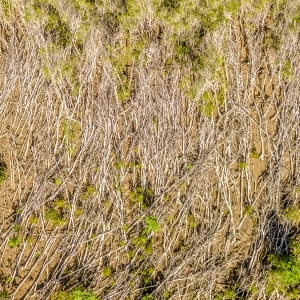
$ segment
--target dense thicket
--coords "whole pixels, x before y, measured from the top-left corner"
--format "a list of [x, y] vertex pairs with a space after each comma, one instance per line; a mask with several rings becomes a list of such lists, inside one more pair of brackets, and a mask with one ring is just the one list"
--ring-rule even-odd
[[98, 299], [297, 299], [300, 285], [299, 241], [300, 147], [300, 64], [299, 59], [300, 1], [282, 0], [0, 0], [0, 233], [0, 298], [69, 300]]

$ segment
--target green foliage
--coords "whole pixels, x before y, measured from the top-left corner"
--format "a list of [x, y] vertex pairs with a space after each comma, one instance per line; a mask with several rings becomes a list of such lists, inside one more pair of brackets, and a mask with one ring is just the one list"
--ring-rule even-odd
[[233, 287], [229, 287], [229, 289], [228, 287], [224, 293], [225, 300], [226, 299], [234, 299], [235, 295], [235, 289]]
[[1, 291], [0, 294], [0, 299], [5, 299], [10, 297], [10, 296], [9, 292], [8, 292], [4, 290], [5, 291]]
[[78, 207], [77, 207], [74, 212], [75, 216], [77, 216], [78, 217], [82, 215], [82, 208]]
[[20, 232], [21, 230], [21, 226], [22, 225], [18, 224], [14, 226], [13, 229], [15, 232]]
[[14, 248], [20, 247], [19, 246], [21, 242], [21, 238], [18, 236], [16, 237], [10, 238], [8, 241], [8, 246]]
[[140, 204], [143, 209], [147, 208], [147, 205], [150, 201], [153, 195], [153, 191], [151, 189], [147, 188], [138, 187], [131, 191], [130, 193], [130, 197], [132, 202], [138, 204]]
[[198, 226], [198, 222], [196, 221], [194, 216], [193, 214], [189, 214], [187, 218], [189, 223], [189, 226], [193, 228], [197, 227]]
[[290, 222], [295, 223], [299, 223], [300, 221], [300, 209], [296, 207], [287, 207], [284, 211], [284, 215]]
[[58, 199], [54, 201], [55, 208], [59, 209], [60, 208], [64, 208], [66, 207], [66, 203], [65, 199], [61, 198], [62, 199]]
[[255, 285], [251, 285], [249, 288], [249, 293], [253, 295], [256, 293], [257, 293], [258, 289]]
[[236, 0], [230, 0], [229, 2], [228, 0], [225, 6], [225, 11], [231, 13], [234, 18], [237, 14], [240, 8], [240, 1]]
[[7, 176], [6, 171], [4, 167], [0, 167], [0, 184], [2, 184], [7, 178]]
[[193, 169], [193, 165], [191, 164], [187, 164], [186, 168], [189, 172], [190, 171]]
[[249, 158], [252, 159], [257, 159], [261, 156], [260, 155], [257, 151], [255, 146], [252, 146], [251, 151], [249, 155]]
[[138, 39], [130, 42], [130, 44], [125, 46], [120, 44], [114, 47], [110, 46], [106, 46], [109, 54], [109, 58], [108, 58], [112, 65], [117, 87], [116, 90], [116, 95], [119, 102], [123, 103], [130, 99], [133, 89], [131, 81], [131, 70], [133, 63], [141, 61], [141, 55], [145, 47], [147, 42], [143, 39]]
[[295, 190], [297, 194], [300, 194], [300, 187], [296, 187]]
[[112, 269], [109, 267], [105, 267], [104, 266], [103, 271], [102, 273], [104, 278], [110, 277], [112, 274]]
[[98, 298], [94, 293], [94, 292], [83, 289], [85, 288], [79, 287], [77, 287], [69, 291], [60, 291], [55, 294], [56, 295], [51, 296], [51, 300], [98, 300]]
[[60, 185], [62, 184], [62, 180], [59, 178], [54, 178], [54, 183], [59, 186]]
[[177, 54], [176, 57], [178, 61], [185, 62], [192, 56], [193, 52], [192, 48], [189, 44], [189, 42], [184, 40], [185, 41], [177, 41], [174, 47], [175, 53]]
[[4, 15], [4, 16], [8, 18], [9, 21], [9, 18], [11, 18], [12, 13], [14, 9], [14, 8], [11, 1], [9, 0], [2, 0], [0, 3], [0, 9], [1, 7], [0, 13], [1, 11]]
[[34, 238], [32, 236], [28, 236], [26, 239], [26, 243], [31, 244], [34, 242]]
[[203, 105], [202, 110], [205, 116], [208, 117], [212, 117], [214, 110], [215, 112], [216, 105], [215, 107], [215, 102], [213, 96], [211, 96], [209, 92], [204, 92], [202, 96], [203, 101]]
[[271, 264], [272, 268], [269, 271], [266, 278], [267, 283], [266, 288], [266, 292], [269, 293], [273, 292], [275, 290], [282, 294], [289, 293], [290, 299], [297, 299], [296, 291], [297, 287], [300, 283], [300, 245], [299, 241], [295, 239], [290, 244], [289, 250], [287, 254], [279, 254], [277, 255], [271, 254], [268, 256], [268, 260]]
[[144, 284], [149, 284], [151, 280], [152, 275], [154, 271], [154, 268], [152, 267], [150, 267], [142, 271], [141, 276], [142, 274], [142, 278], [144, 282]]
[[127, 166], [126, 162], [122, 160], [118, 160], [114, 165], [114, 167], [116, 170], [120, 170], [125, 168]]
[[147, 236], [143, 235], [142, 235], [138, 237], [137, 237], [132, 240], [132, 244], [135, 245], [144, 245], [146, 244], [148, 240]]
[[290, 60], [287, 60], [283, 66], [281, 72], [282, 77], [285, 79], [291, 79], [293, 75], [293, 68]]
[[238, 165], [239, 169], [245, 169], [247, 167], [247, 163], [244, 161], [240, 161]]
[[[56, 84], [58, 83], [62, 83], [67, 86], [70, 90], [70, 95], [77, 95], [79, 90], [78, 71], [79, 58], [77, 56], [67, 55], [62, 59], [57, 59], [56, 55], [60, 55], [60, 52], [55, 45], [49, 44], [45, 47], [40, 49], [39, 54], [43, 62], [42, 72], [47, 81], [50, 81]], [[65, 124], [67, 128], [74, 124], [75, 120], [68, 120], [64, 119], [62, 120], [69, 123]], [[70, 124], [72, 122], [74, 123]]]
[[74, 120], [65, 118], [62, 121], [61, 125], [63, 133], [63, 140], [68, 144], [72, 143], [76, 143], [79, 140], [81, 132], [81, 128], [80, 123]]
[[37, 258], [41, 256], [41, 253], [40, 252], [36, 252], [35, 255], [36, 259]]
[[279, 50], [281, 41], [279, 36], [274, 34], [268, 34], [268, 35], [264, 37], [263, 41], [263, 45], [267, 48], [274, 48], [275, 50]]
[[96, 187], [94, 185], [90, 184], [91, 185], [87, 185], [85, 189], [84, 194], [83, 193], [82, 197], [85, 201], [88, 197], [95, 195], [96, 191]]
[[52, 225], [63, 225], [67, 222], [62, 218], [61, 218], [59, 213], [58, 212], [58, 211], [53, 208], [50, 208], [45, 211], [45, 219], [50, 221], [54, 224]]
[[250, 205], [246, 205], [248, 206], [245, 206], [243, 213], [246, 215], [251, 215], [251, 214], [253, 211], [253, 207]]
[[164, 299], [169, 299], [171, 297], [172, 293], [173, 292], [166, 290], [168, 291], [164, 291], [163, 295]]
[[146, 217], [145, 222], [145, 227], [143, 232], [147, 234], [151, 233], [155, 233], [160, 231], [161, 229], [156, 217], [152, 216], [148, 216], [150, 217]]
[[36, 224], [38, 222], [38, 218], [34, 216], [32, 216], [31, 218], [30, 216], [29, 222], [32, 224]]
[[152, 295], [148, 294], [143, 296], [142, 296], [141, 300], [153, 300], [154, 299]]
[[161, 5], [163, 6], [161, 7], [167, 8], [169, 12], [173, 10], [175, 10], [179, 8], [180, 2], [182, 0], [163, 0]]
[[33, 12], [28, 12], [26, 20], [34, 19], [38, 19], [41, 17], [45, 18], [46, 20], [44, 28], [45, 30], [46, 36], [50, 38], [52, 42], [61, 47], [65, 47], [70, 44], [72, 35], [68, 23], [62, 17], [54, 5], [51, 4], [50, 1], [40, 0], [35, 0], [33, 7]]

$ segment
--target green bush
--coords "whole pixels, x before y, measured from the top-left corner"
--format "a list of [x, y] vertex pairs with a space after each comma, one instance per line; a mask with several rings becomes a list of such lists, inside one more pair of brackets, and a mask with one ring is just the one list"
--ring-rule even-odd
[[35, 0], [34, 10], [36, 11], [43, 12], [47, 17], [47, 21], [45, 27], [45, 31], [47, 36], [54, 42], [61, 47], [65, 47], [70, 44], [72, 35], [68, 24], [62, 18], [58, 11], [53, 5], [42, 0]]
[[253, 207], [250, 205], [246, 205], [243, 212], [245, 215], [251, 215], [253, 211]]
[[88, 291], [81, 287], [77, 287], [69, 291], [63, 291], [57, 292], [53, 297], [52, 295], [51, 300], [98, 300], [98, 297], [93, 293], [95, 292]]
[[156, 217], [152, 216], [148, 217], [147, 216], [145, 222], [146, 224], [144, 229], [144, 233], [148, 234], [152, 232], [155, 233], [160, 231], [160, 229], [161, 229]]
[[282, 294], [288, 294], [290, 299], [298, 299], [297, 292], [297, 288], [300, 283], [300, 245], [299, 241], [295, 239], [290, 244], [287, 254], [272, 254], [268, 256], [268, 260], [271, 264], [271, 269], [268, 273], [266, 279], [267, 283], [266, 288], [266, 292], [269, 293], [273, 292], [275, 290]]
[[58, 211], [53, 208], [50, 208], [46, 210], [45, 215], [45, 219], [50, 221], [54, 224], [52, 225], [64, 225], [66, 221], [62, 218], [60, 216], [58, 212]]
[[104, 278], [109, 277], [112, 275], [112, 269], [109, 267], [104, 267], [102, 274], [103, 272], [103, 276]]
[[298, 224], [300, 220], [300, 209], [296, 207], [287, 207], [284, 211], [284, 215], [286, 219], [293, 223]]
[[21, 243], [21, 239], [18, 235], [18, 237], [10, 238], [8, 241], [8, 246], [13, 248], [17, 248], [20, 244]]

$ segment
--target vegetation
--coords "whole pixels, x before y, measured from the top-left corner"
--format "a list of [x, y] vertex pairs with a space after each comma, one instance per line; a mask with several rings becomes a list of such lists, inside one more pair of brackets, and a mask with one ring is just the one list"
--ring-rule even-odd
[[300, 283], [300, 243], [298, 239], [291, 240], [291, 242], [287, 253], [279, 254], [271, 254], [267, 257], [271, 264], [271, 270], [269, 270], [266, 278], [267, 282], [266, 291], [270, 293], [275, 290], [282, 294], [284, 294], [290, 299], [298, 299], [299, 295], [299, 291], [298, 287]]
[[92, 292], [84, 289], [82, 287], [78, 287], [68, 291], [61, 291], [57, 293], [53, 296], [52, 295], [51, 300], [98, 300], [97, 296]]
[[19, 236], [11, 238], [8, 240], [8, 246], [14, 248], [20, 247], [19, 246], [21, 242], [21, 240]]
[[1, 184], [5, 181], [7, 177], [5, 169], [2, 167], [0, 167], [0, 184]]
[[300, 187], [300, 138], [299, 110], [300, 62], [299, 58], [300, 8], [298, 1], [276, 0], [69, 0], [0, 0], [0, 120], [0, 212], [1, 225], [0, 298], [48, 300], [113, 299], [240, 299], [297, 299], [300, 285], [299, 265]]

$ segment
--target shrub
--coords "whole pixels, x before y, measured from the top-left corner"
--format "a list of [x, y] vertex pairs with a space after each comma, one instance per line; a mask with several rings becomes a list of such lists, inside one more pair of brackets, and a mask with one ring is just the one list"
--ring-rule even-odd
[[284, 211], [284, 215], [286, 219], [288, 219], [290, 222], [298, 224], [300, 220], [300, 209], [296, 207], [287, 207]]
[[21, 243], [21, 239], [18, 235], [18, 237], [10, 238], [8, 241], [8, 246], [13, 248], [17, 248], [20, 244]]
[[64, 118], [62, 121], [61, 125], [63, 132], [63, 137], [64, 141], [68, 144], [71, 143], [75, 143], [79, 140], [81, 132], [81, 128], [80, 123], [74, 120]]
[[195, 219], [195, 218], [193, 214], [189, 214], [187, 218], [188, 218], [189, 226], [193, 228], [197, 227], [198, 225], [198, 223]]
[[83, 193], [82, 197], [84, 200], [91, 196], [92, 196], [96, 193], [96, 189], [94, 185], [91, 184], [86, 186], [84, 194]]
[[271, 269], [268, 273], [266, 279], [267, 283], [266, 288], [266, 292], [269, 293], [273, 292], [275, 290], [282, 294], [289, 294], [290, 299], [297, 299], [297, 287], [300, 283], [300, 245], [299, 241], [295, 239], [291, 242], [287, 254], [270, 254], [268, 257], [268, 261], [271, 262]]
[[52, 295], [51, 300], [98, 300], [97, 296], [92, 292], [90, 291], [88, 291], [81, 287], [77, 287], [69, 291], [63, 291], [57, 292], [53, 297]]
[[247, 167], [247, 163], [244, 161], [240, 161], [238, 166], [240, 170], [241, 169], [245, 169]]
[[253, 211], [253, 207], [250, 205], [246, 205], [248, 206], [245, 206], [244, 210], [244, 214], [247, 215], [251, 215], [251, 214]]
[[54, 181], [55, 184], [59, 186], [60, 185], [62, 184], [62, 180], [59, 178], [55, 178]]
[[102, 271], [103, 275], [104, 278], [111, 276], [112, 274], [112, 269], [109, 267], [104, 267], [103, 272]]
[[152, 295], [147, 294], [147, 295], [142, 296], [141, 300], [153, 300], [154, 299]]
[[225, 299], [234, 299], [235, 293], [235, 291], [233, 287], [229, 287], [229, 289], [228, 287], [224, 294]]
[[59, 216], [59, 213], [53, 208], [49, 208], [45, 213], [45, 219], [50, 221], [55, 225], [63, 225], [65, 224], [65, 220]]
[[160, 231], [160, 229], [161, 229], [156, 217], [152, 216], [148, 217], [146, 217], [145, 223], [146, 223], [144, 231], [144, 233], [148, 234], [152, 232], [155, 233]]
[[153, 194], [153, 191], [150, 189], [143, 189], [142, 187], [138, 187], [131, 191], [130, 193], [130, 197], [132, 202], [137, 204], [141, 204], [142, 209], [147, 208], [147, 204], [150, 200]]

